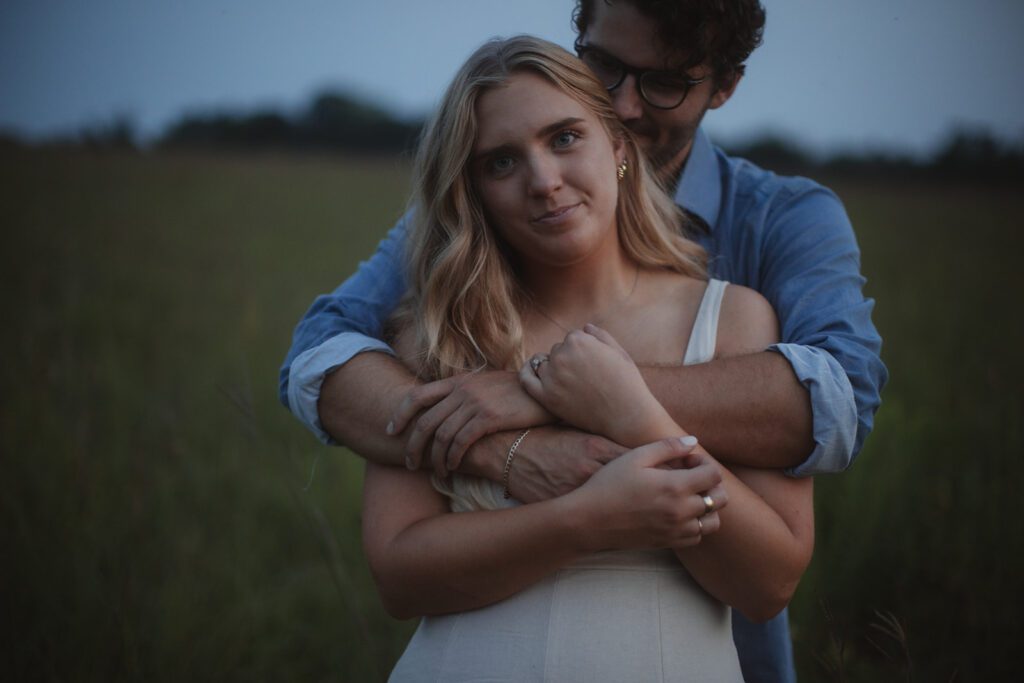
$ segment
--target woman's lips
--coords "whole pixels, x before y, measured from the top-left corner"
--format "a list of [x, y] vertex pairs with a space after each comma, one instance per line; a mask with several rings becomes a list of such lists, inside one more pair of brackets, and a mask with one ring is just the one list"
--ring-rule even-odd
[[580, 205], [580, 203], [570, 205], [562, 206], [531, 219], [532, 222], [544, 225], [554, 225], [559, 224], [569, 219], [575, 211]]

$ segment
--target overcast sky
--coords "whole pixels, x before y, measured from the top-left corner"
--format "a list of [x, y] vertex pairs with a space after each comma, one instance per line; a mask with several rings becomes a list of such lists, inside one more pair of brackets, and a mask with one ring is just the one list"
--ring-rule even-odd
[[[574, 36], [569, 23], [573, 0], [277, 0], [0, 0], [0, 126], [25, 135], [46, 136], [127, 114], [145, 135], [155, 135], [185, 111], [272, 106], [291, 110], [305, 104], [312, 93], [324, 87], [347, 87], [407, 116], [428, 112], [460, 63], [487, 37], [528, 32], [570, 47]], [[706, 118], [706, 126], [716, 138], [732, 142], [768, 130], [789, 134], [818, 151], [888, 147], [921, 154], [934, 149], [955, 124], [985, 125], [1005, 139], [1024, 142], [1024, 0], [766, 0], [768, 19], [764, 45], [750, 58], [747, 75], [731, 102]]]

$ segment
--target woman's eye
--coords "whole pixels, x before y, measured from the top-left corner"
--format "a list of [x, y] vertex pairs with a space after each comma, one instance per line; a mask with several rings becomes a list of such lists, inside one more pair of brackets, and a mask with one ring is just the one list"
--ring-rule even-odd
[[491, 170], [499, 173], [507, 171], [511, 169], [514, 163], [512, 158], [507, 156], [499, 157], [492, 160], [490, 164]]
[[554, 147], [563, 148], [571, 145], [580, 137], [576, 132], [569, 130], [565, 130], [555, 136], [554, 143]]

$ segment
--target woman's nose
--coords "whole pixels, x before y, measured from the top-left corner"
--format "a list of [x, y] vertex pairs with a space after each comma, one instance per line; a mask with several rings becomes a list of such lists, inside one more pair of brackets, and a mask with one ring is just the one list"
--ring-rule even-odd
[[561, 170], [556, 160], [549, 155], [540, 155], [532, 160], [530, 166], [530, 192], [542, 196], [550, 195], [561, 186]]

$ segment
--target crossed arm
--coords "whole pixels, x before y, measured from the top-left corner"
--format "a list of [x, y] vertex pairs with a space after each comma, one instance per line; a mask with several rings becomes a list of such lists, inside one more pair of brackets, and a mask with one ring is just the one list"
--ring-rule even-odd
[[[535, 376], [525, 369], [523, 379], [529, 393], [562, 419], [631, 446], [656, 442], [627, 452], [571, 493], [537, 504], [496, 511], [446, 514], [447, 503], [431, 489], [425, 473], [369, 464], [364, 491], [364, 545], [386, 606], [397, 617], [473, 609], [506, 598], [583, 554], [603, 549], [671, 547], [697, 581], [715, 597], [742, 610], [751, 620], [767, 620], [786, 605], [809, 559], [813, 540], [810, 479], [790, 480], [778, 473], [741, 468], [732, 474], [700, 449], [689, 455], [677, 439], [684, 433], [651, 395], [625, 352], [597, 334], [571, 334], [560, 353]], [[594, 389], [594, 383], [617, 388], [608, 404], [591, 404], [581, 411], [573, 397]], [[710, 490], [721, 511], [703, 518], [705, 537], [695, 528], [695, 520], [704, 513], [701, 494]], [[681, 459], [681, 469], [664, 469], [665, 463]]]
[[[519, 430], [554, 422], [537, 404], [508, 411], [509, 406], [522, 406], [522, 393], [515, 372], [491, 371], [424, 387], [396, 358], [382, 353], [362, 353], [328, 376], [322, 386], [318, 405], [320, 421], [334, 438], [369, 460], [386, 465], [444, 462], [449, 468], [499, 481], [508, 449]], [[688, 366], [642, 368], [645, 381], [676, 423], [683, 424], [725, 463], [756, 468], [782, 468], [800, 463], [812, 449], [809, 398], [785, 359], [770, 351]], [[587, 480], [600, 467], [625, 450], [608, 438], [552, 425], [533, 430], [519, 452], [512, 487], [518, 499], [531, 502], [566, 493]], [[430, 413], [440, 392], [449, 402]], [[388, 423], [396, 427], [389, 436]], [[499, 404], [504, 411], [491, 410]]]
[[[477, 609], [510, 596], [578, 558], [601, 549], [636, 547], [666, 547], [697, 542], [694, 518], [704, 510], [696, 493], [714, 487], [720, 480], [717, 466], [708, 461], [684, 472], [649, 469], [656, 463], [687, 456], [689, 449], [673, 438], [623, 456], [572, 493], [534, 504], [496, 510], [450, 513], [447, 500], [431, 488], [428, 473], [368, 463], [364, 483], [363, 522], [363, 545], [386, 609], [397, 619]], [[717, 517], [704, 523], [709, 534], [717, 524]], [[724, 505], [724, 493], [716, 497]]]

